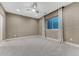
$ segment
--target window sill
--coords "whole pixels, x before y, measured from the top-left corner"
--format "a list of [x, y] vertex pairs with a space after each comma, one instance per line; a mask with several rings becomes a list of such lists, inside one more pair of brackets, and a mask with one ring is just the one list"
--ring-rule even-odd
[[46, 29], [46, 31], [50, 30], [54, 30], [58, 31], [60, 29]]

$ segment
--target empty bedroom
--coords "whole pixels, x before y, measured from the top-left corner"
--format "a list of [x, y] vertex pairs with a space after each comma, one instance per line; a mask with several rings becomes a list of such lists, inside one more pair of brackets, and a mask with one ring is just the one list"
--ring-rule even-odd
[[0, 2], [0, 56], [79, 56], [79, 2]]

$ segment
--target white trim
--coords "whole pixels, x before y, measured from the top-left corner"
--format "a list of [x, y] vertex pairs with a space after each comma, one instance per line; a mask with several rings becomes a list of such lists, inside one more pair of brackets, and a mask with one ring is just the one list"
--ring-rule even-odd
[[59, 21], [59, 25], [60, 31], [58, 33], [59, 38], [63, 43], [63, 26], [62, 21], [63, 23], [63, 17], [62, 8], [60, 8], [59, 10], [58, 8], [58, 13]]
[[59, 40], [58, 39], [54, 39], [52, 38], [46, 37], [46, 39], [51, 40], [53, 40], [59, 42]]
[[36, 36], [41, 37], [41, 35], [31, 35], [29, 36], [20, 37], [10, 38], [4, 40], [8, 40], [13, 39], [25, 38], [34, 37], [38, 37]]
[[[72, 42], [63, 41], [64, 43], [72, 46], [77, 47], [79, 48], [79, 44], [71, 43]], [[53, 40], [59, 42], [60, 42], [60, 40], [47, 37], [48, 40]]]
[[64, 43], [65, 43], [72, 46], [77, 47], [79, 48], [79, 45], [77, 44], [65, 41]]
[[3, 17], [0, 13], [0, 40], [3, 40]]
[[17, 39], [18, 40], [24, 38], [34, 37], [38, 37], [37, 36], [41, 38], [43, 36], [39, 35], [30, 35], [32, 36], [27, 36], [21, 37], [9, 38], [4, 40], [0, 40], [0, 42], [5, 42], [7, 40], [11, 41], [9, 40], [13, 41], [11, 40], [16, 40]]
[[45, 38], [45, 20], [43, 16], [42, 21], [42, 37]]
[[56, 30], [57, 31], [61, 29], [46, 29], [46, 31], [51, 30]]
[[[74, 47], [78, 47], [79, 49], [79, 44], [71, 43], [72, 42], [63, 41], [64, 43], [70, 45]], [[60, 42], [60, 40], [47, 37], [45, 37], [49, 40], [53, 40], [57, 42]]]

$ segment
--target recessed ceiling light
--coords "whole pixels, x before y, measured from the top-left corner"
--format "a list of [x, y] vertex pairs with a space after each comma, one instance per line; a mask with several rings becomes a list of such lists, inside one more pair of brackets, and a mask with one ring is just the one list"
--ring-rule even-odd
[[21, 9], [16, 9], [17, 12], [21, 11], [19, 10]]
[[37, 10], [33, 9], [31, 10], [34, 12]]

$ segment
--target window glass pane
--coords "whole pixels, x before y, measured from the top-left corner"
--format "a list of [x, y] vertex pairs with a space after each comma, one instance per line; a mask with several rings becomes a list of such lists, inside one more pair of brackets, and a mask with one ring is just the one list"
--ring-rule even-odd
[[58, 29], [58, 19], [59, 21], [58, 17], [55, 17], [48, 19], [47, 23], [48, 29]]
[[52, 20], [50, 18], [48, 21], [48, 29], [52, 29]]

